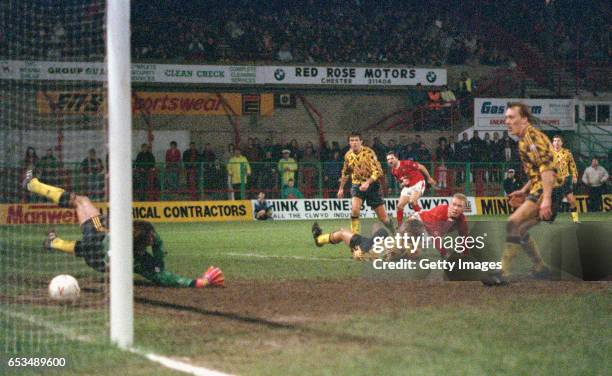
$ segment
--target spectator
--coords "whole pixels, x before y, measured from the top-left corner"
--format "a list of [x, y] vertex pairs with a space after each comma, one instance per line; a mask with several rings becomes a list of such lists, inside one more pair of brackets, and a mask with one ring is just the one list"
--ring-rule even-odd
[[427, 103], [428, 97], [426, 93], [423, 89], [422, 83], [417, 83], [414, 89], [410, 89], [408, 92], [408, 98], [410, 106], [413, 108], [419, 107]]
[[448, 170], [444, 159], [441, 159], [439, 164], [434, 168], [434, 179], [438, 182], [438, 186], [436, 188], [440, 190], [446, 190], [448, 186]]
[[59, 185], [59, 164], [57, 160], [53, 154], [53, 150], [50, 148], [48, 148], [45, 155], [39, 160], [37, 164], [37, 168], [40, 172], [41, 180], [55, 186]]
[[421, 137], [418, 133], [417, 135], [415, 135], [414, 141], [412, 144], [412, 149], [414, 150], [418, 150], [420, 147], [422, 142], [423, 142]]
[[476, 162], [483, 162], [486, 158], [485, 142], [479, 137], [478, 131], [473, 131], [473, 136], [470, 140], [471, 148], [471, 155], [470, 160]]
[[493, 139], [491, 144], [490, 155], [490, 159], [493, 161], [499, 162], [504, 160], [504, 152], [505, 146], [503, 142], [500, 138], [498, 132], [493, 132]]
[[255, 219], [260, 220], [264, 220], [273, 219], [273, 212], [271, 204], [266, 200], [264, 192], [259, 192], [257, 199], [254, 205]]
[[374, 137], [374, 141], [372, 147], [379, 161], [384, 161], [386, 157], [386, 154], [387, 150], [385, 145], [380, 141], [379, 137]]
[[[397, 150], [399, 150], [396, 155], [402, 160], [413, 160], [417, 159], [417, 155], [418, 149], [414, 149], [413, 144], [406, 144], [402, 146], [398, 144]], [[386, 163], [383, 168], [387, 168], [387, 164]]]
[[97, 158], [95, 149], [91, 148], [89, 151], [88, 155], [81, 163], [81, 170], [84, 175], [86, 183], [85, 183], [87, 194], [92, 199], [102, 199], [104, 195], [103, 183], [104, 185], [103, 164], [101, 159]]
[[217, 166], [215, 163], [217, 159], [215, 154], [210, 143], [205, 143], [201, 153], [199, 156], [199, 160], [202, 165], [202, 172], [203, 176], [202, 178], [204, 186], [208, 189], [216, 189], [220, 186], [211, 183], [217, 173]]
[[314, 148], [311, 142], [308, 142], [304, 150], [304, 154], [302, 159], [300, 163], [301, 167], [301, 172], [303, 184], [302, 189], [306, 194], [307, 197], [312, 197], [315, 185], [315, 181], [318, 181], [319, 161], [315, 154]]
[[329, 193], [333, 193], [337, 192], [339, 186], [339, 182], [341, 177], [341, 172], [343, 163], [342, 158], [339, 151], [337, 149], [333, 154], [332, 159], [324, 163], [324, 172], [323, 177], [326, 189], [325, 193], [325, 197], [328, 197]]
[[254, 178], [250, 179], [249, 190], [253, 186], [260, 188], [261, 162], [263, 156], [261, 148], [256, 145], [255, 138], [249, 138], [247, 146], [244, 151], [244, 155], [251, 165], [253, 173], [253, 177]]
[[293, 179], [289, 179], [286, 185], [284, 185], [281, 191], [281, 198], [284, 199], [299, 199], [303, 198], [303, 194], [295, 187], [294, 181]]
[[338, 152], [343, 159], [344, 155], [341, 148], [340, 147], [338, 142], [337, 141], [333, 141], [332, 143], [332, 147], [330, 152], [332, 156], [335, 151], [339, 151]]
[[442, 103], [441, 93], [438, 89], [437, 87], [433, 86], [427, 91], [428, 101], [428, 108], [432, 110], [437, 110], [441, 109]]
[[474, 87], [474, 85], [472, 79], [471, 79], [466, 71], [461, 72], [460, 80], [458, 86], [458, 93], [460, 98], [463, 98], [472, 94]]
[[325, 141], [320, 147], [319, 152], [319, 160], [322, 162], [330, 160], [332, 158], [331, 149], [329, 143], [329, 141]]
[[170, 141], [170, 148], [166, 150], [165, 159], [165, 177], [166, 187], [170, 192], [177, 193], [179, 186], [179, 178], [181, 157], [181, 153], [177, 146], [177, 141]]
[[281, 187], [286, 185], [290, 179], [295, 179], [295, 174], [298, 168], [298, 164], [294, 159], [290, 157], [290, 153], [291, 153], [289, 149], [284, 149], [282, 152], [282, 157], [278, 163], [278, 171], [281, 175]]
[[30, 146], [26, 149], [26, 151], [24, 159], [24, 171], [30, 170], [35, 168], [38, 161], [38, 157], [36, 152], [34, 148]]
[[462, 135], [462, 140], [456, 144], [456, 150], [455, 148], [456, 157], [457, 161], [462, 162], [467, 162], [471, 160], [472, 156], [472, 143], [468, 140], [468, 136], [465, 131]]
[[447, 141], [448, 140], [444, 137], [440, 137], [438, 140], [438, 145], [436, 149], [435, 150], [435, 160], [438, 161], [450, 161], [452, 156], [452, 150], [448, 144]]
[[229, 159], [227, 166], [228, 175], [230, 180], [234, 196], [235, 198], [238, 191], [240, 199], [244, 199], [243, 189], [243, 183], [245, 187], [248, 183], [248, 178], [251, 174], [251, 168], [249, 162], [246, 157], [241, 154], [241, 150], [239, 148], [235, 148], [233, 157]]
[[452, 90], [449, 89], [448, 85], [444, 85], [442, 90], [440, 94], [442, 102], [442, 106], [447, 107], [451, 106], [456, 100], [455, 94], [454, 94]]
[[424, 163], [431, 162], [432, 160], [431, 152], [429, 150], [426, 146], [422, 141], [419, 147], [415, 152], [415, 157], [418, 162]]
[[264, 141], [264, 146], [263, 144], [262, 149], [265, 159], [265, 155], [269, 152], [271, 153], [272, 158], [275, 158], [277, 153], [277, 147], [273, 144], [271, 139], [267, 137]]
[[[401, 152], [401, 148], [397, 145], [395, 140], [393, 139], [389, 139], [386, 146], [387, 151], [394, 151], [399, 154]], [[340, 152], [341, 157], [343, 158], [345, 154], [345, 153]]]
[[266, 150], [262, 163], [261, 182], [261, 188], [269, 192], [270, 191], [278, 188], [277, 184], [278, 178], [278, 174], [276, 170], [277, 165], [278, 161], [274, 158], [271, 150]]
[[[407, 147], [409, 144], [409, 139], [404, 135], [400, 135], [396, 150], [398, 158], [403, 159], [401, 156], [404, 153], [412, 152], [414, 149], [414, 147], [408, 148]], [[381, 161], [385, 161], [386, 159], [386, 153], [384, 157], [384, 158], [379, 160]]]
[[293, 61], [293, 56], [291, 52], [290, 47], [288, 42], [285, 42], [281, 47], [278, 52], [277, 55], [277, 60], [281, 61], [282, 62], [289, 62]]
[[501, 141], [504, 146], [503, 151], [503, 160], [507, 163], [511, 162], [516, 159], [517, 149], [517, 143], [512, 139], [508, 136], [507, 132], [504, 132], [504, 136], [502, 137]]
[[603, 167], [599, 165], [597, 158], [593, 158], [590, 166], [586, 168], [583, 174], [582, 181], [588, 188], [588, 211], [602, 211], [602, 195], [606, 193], [606, 186], [609, 176], [607, 170]]
[[515, 174], [515, 170], [511, 168], [507, 170], [506, 177], [503, 182], [503, 187], [505, 195], [507, 196], [511, 193], [520, 189], [523, 185], [516, 177]]
[[296, 161], [300, 161], [302, 157], [302, 151], [299, 146], [298, 142], [296, 139], [292, 139], [289, 144], [289, 145], [285, 148], [290, 150], [291, 154], [295, 159]]
[[197, 199], [198, 177], [199, 173], [198, 168], [198, 163], [200, 159], [199, 153], [197, 148], [195, 142], [190, 142], [189, 148], [183, 152], [183, 165], [185, 169], [186, 179], [188, 190], [190, 192], [192, 199]]
[[141, 150], [137, 155], [134, 165], [135, 165], [136, 194], [138, 201], [146, 201], [153, 187], [153, 183], [156, 159], [152, 153], [149, 145], [144, 142], [141, 146]]

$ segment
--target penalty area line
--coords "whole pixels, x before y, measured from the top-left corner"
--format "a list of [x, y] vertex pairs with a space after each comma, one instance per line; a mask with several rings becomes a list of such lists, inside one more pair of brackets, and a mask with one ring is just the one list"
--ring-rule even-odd
[[[185, 362], [176, 360], [150, 352], [146, 352], [135, 347], [131, 347], [126, 351], [145, 358], [151, 361], [170, 369], [189, 374], [199, 376], [232, 376], [232, 375], [202, 367], [192, 365]], [[36, 326], [41, 327], [51, 332], [65, 337], [73, 341], [77, 341], [92, 344], [100, 342], [89, 336], [85, 335], [80, 335], [74, 330], [52, 322], [46, 322], [31, 316], [18, 312], [14, 312], [0, 307], [0, 313], [12, 318], [24, 321]]]

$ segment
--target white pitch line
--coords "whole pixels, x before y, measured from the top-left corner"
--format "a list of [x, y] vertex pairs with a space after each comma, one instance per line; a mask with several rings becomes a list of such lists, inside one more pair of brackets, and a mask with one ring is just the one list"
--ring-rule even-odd
[[134, 348], [130, 348], [129, 351], [136, 354], [144, 357], [151, 361], [158, 363], [168, 368], [189, 374], [200, 376], [230, 376], [232, 375], [201, 367], [195, 366], [187, 363], [162, 356], [152, 353], [148, 353], [138, 349]]
[[[153, 362], [158, 363], [165, 367], [181, 372], [198, 376], [232, 376], [232, 375], [209, 369], [202, 367], [195, 366], [185, 362], [174, 360], [170, 358], [141, 350], [133, 347], [126, 350], [130, 352], [143, 357]], [[22, 313], [9, 311], [11, 310], [0, 308], [0, 312], [10, 317], [22, 320], [34, 325], [41, 327], [54, 333], [62, 335], [71, 340], [89, 343], [97, 342], [89, 336], [81, 335], [77, 334], [74, 330], [57, 324], [38, 320], [34, 317]]]
[[235, 257], [256, 258], [286, 259], [304, 260], [311, 261], [328, 261], [349, 262], [354, 261], [350, 259], [332, 258], [310, 257], [299, 256], [283, 255], [268, 255], [249, 253], [236, 253], [230, 252], [222, 254], [225, 256]]

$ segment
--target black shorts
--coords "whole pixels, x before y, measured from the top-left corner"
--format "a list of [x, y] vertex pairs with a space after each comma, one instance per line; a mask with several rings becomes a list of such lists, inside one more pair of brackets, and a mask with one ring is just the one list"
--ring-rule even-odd
[[93, 217], [88, 220], [81, 225], [82, 235], [82, 239], [76, 243], [75, 254], [78, 257], [83, 257], [88, 266], [99, 272], [105, 272], [106, 262], [106, 254], [104, 242], [107, 234], [106, 217], [102, 215]]
[[372, 248], [374, 242], [374, 238], [379, 237], [385, 237], [389, 236], [389, 232], [383, 227], [374, 232], [371, 237], [366, 237], [359, 234], [353, 235], [350, 240], [350, 245], [349, 243], [351, 249], [357, 249], [357, 247], [364, 252], [369, 252]]
[[[562, 201], [565, 195], [562, 192], [561, 187], [556, 187], [558, 188], [553, 188], [551, 200], [552, 201], [551, 206], [552, 216], [545, 222], [554, 222], [554, 221], [561, 206]], [[539, 203], [542, 196], [543, 191], [541, 190], [536, 191], [538, 192], [530, 193], [526, 199], [531, 201], [535, 203]]]
[[377, 181], [372, 183], [366, 191], [359, 190], [360, 184], [352, 184], [350, 192], [352, 197], [358, 197], [362, 200], [366, 202], [373, 210], [384, 203], [380, 191], [380, 183]]
[[564, 197], [574, 191], [574, 188], [572, 180], [572, 176], [568, 176], [564, 179], [563, 183], [560, 188], [561, 192], [561, 193]]

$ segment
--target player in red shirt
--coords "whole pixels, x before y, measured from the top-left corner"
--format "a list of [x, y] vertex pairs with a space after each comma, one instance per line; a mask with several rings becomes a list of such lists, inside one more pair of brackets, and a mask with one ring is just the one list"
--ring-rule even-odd
[[[452, 198], [450, 204], [442, 204], [437, 206], [430, 210], [417, 212], [408, 218], [405, 231], [410, 231], [413, 236], [422, 233], [426, 231], [428, 235], [436, 237], [441, 237], [450, 232], [457, 230], [460, 236], [467, 236], [469, 232], [467, 221], [464, 212], [467, 202], [466, 196], [460, 193], [456, 193]], [[438, 249], [443, 257], [447, 257], [447, 251], [440, 245]], [[404, 229], [400, 228], [400, 231]]]
[[[465, 195], [458, 193], [452, 197], [450, 204], [439, 205], [430, 210], [418, 212], [410, 216], [399, 228], [397, 233], [401, 235], [408, 234], [413, 237], [426, 236], [441, 237], [450, 232], [457, 230], [460, 236], [468, 236], [468, 226], [464, 213], [467, 203], [467, 199]], [[372, 236], [368, 237], [357, 234], [345, 229], [324, 233], [319, 224], [315, 222], [312, 226], [312, 234], [316, 245], [321, 247], [325, 244], [333, 244], [344, 243], [350, 247], [353, 258], [360, 261], [371, 260], [382, 256], [371, 251], [374, 244], [374, 238], [393, 236], [384, 228], [373, 226]], [[393, 247], [385, 250], [382, 254], [391, 256], [407, 253], [409, 257], [420, 257], [421, 249], [420, 245], [417, 249], [411, 250], [404, 249], [402, 253]], [[433, 245], [437, 247], [442, 257], [447, 257], [448, 253], [441, 242], [434, 241]]]
[[399, 160], [395, 152], [391, 151], [387, 153], [386, 159], [392, 174], [400, 184], [402, 188], [397, 208], [397, 216], [398, 226], [400, 226], [403, 220], [404, 210], [406, 204], [411, 203], [415, 213], [421, 210], [418, 204], [418, 200], [425, 191], [425, 186], [424, 175], [430, 185], [436, 185], [435, 180], [431, 177], [426, 167], [412, 160]]

